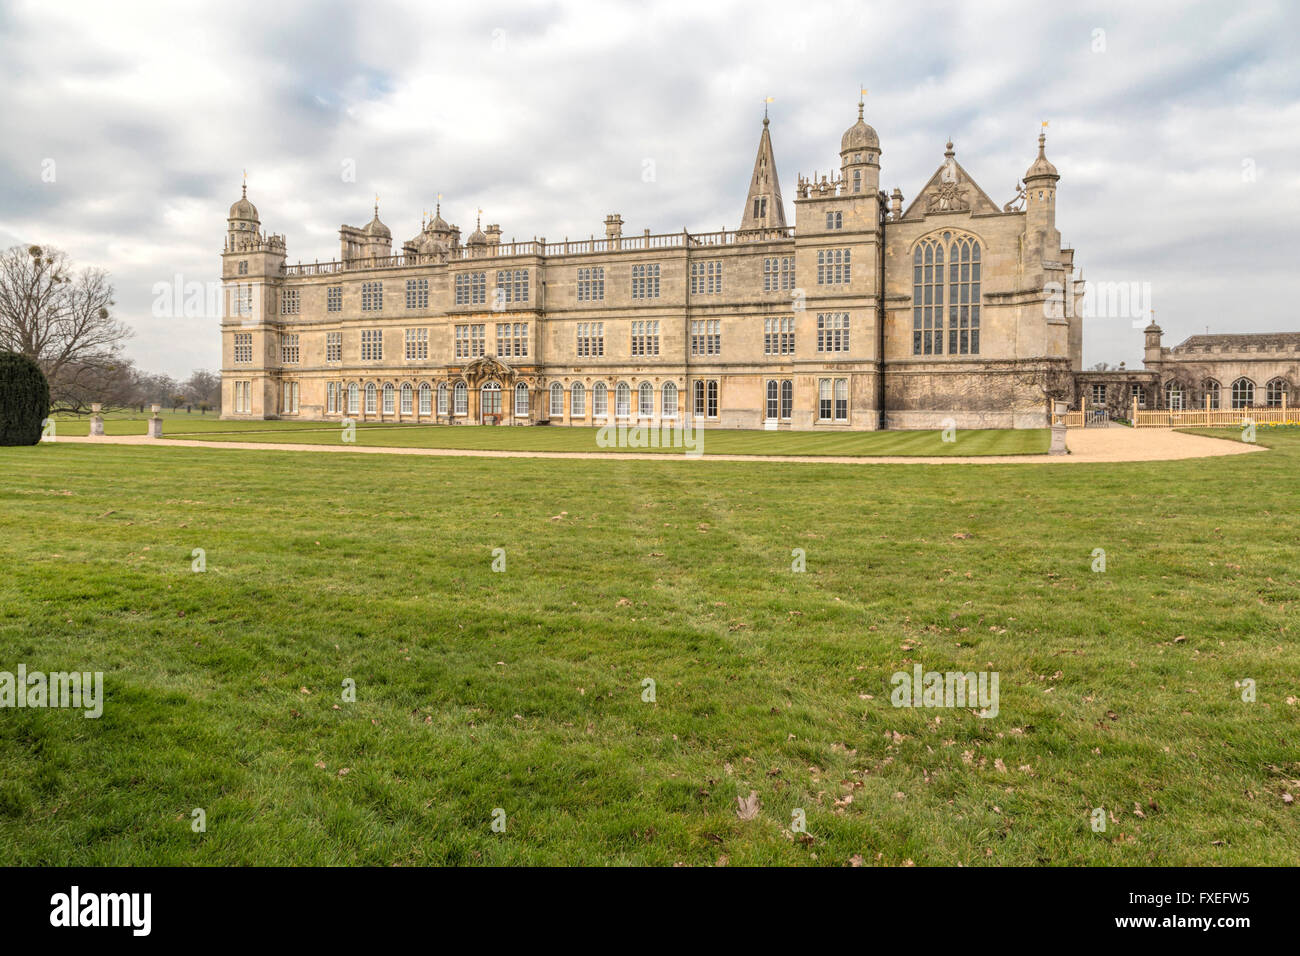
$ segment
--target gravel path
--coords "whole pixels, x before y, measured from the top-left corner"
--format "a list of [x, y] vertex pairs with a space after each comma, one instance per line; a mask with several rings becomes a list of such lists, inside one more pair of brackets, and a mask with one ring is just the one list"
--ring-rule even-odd
[[[1142, 428], [1113, 427], [1100, 429], [1075, 429], [1068, 432], [1067, 445], [1071, 454], [1060, 456], [1045, 455], [946, 457], [888, 456], [875, 457], [840, 456], [703, 455], [697, 460], [778, 463], [868, 464], [1070, 464], [1172, 460], [1251, 453], [1264, 450], [1260, 447], [1230, 440], [1183, 434], [1167, 428]], [[353, 444], [312, 444], [172, 439], [154, 439], [138, 436], [60, 437], [57, 442], [251, 450], [299, 451], [456, 457], [572, 459], [607, 459], [661, 461], [679, 460], [683, 455], [656, 453], [517, 451], [505, 450], [441, 449], [368, 446]]]

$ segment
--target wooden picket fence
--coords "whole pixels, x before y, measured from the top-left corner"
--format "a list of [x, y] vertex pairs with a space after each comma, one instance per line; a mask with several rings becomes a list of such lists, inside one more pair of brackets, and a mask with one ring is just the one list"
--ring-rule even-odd
[[1282, 424], [1293, 420], [1294, 411], [1281, 407], [1251, 407], [1242, 409], [1196, 410], [1138, 410], [1133, 417], [1134, 427], [1241, 427], [1249, 421], [1259, 424]]
[[[1127, 411], [1132, 427], [1242, 427], [1249, 421], [1259, 425], [1300, 424], [1300, 413], [1288, 405], [1286, 395], [1280, 407], [1250, 407], [1238, 409], [1184, 409], [1180, 410], [1160, 409], [1141, 409], [1135, 405]], [[1080, 409], [1057, 413], [1052, 416], [1052, 424], [1063, 424], [1068, 428], [1085, 428], [1088, 411]]]

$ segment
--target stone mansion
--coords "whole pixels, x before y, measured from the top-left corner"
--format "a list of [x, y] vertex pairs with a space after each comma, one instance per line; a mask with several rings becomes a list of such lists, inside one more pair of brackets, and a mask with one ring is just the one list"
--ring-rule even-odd
[[1082, 322], [1076, 309], [1045, 309], [1048, 298], [1073, 287], [1074, 250], [1063, 248], [1055, 220], [1058, 171], [1046, 157], [1044, 136], [1014, 199], [999, 206], [969, 177], [949, 142], [937, 169], [911, 200], [880, 189], [881, 143], [858, 106], [858, 118], [841, 136], [837, 172], [797, 178], [793, 224], [788, 223], [766, 116], [738, 228], [710, 233], [625, 234], [619, 214], [605, 217], [603, 239], [503, 241], [499, 225], [479, 226], [466, 238], [438, 212], [397, 252], [377, 210], [368, 225], [341, 227], [338, 260], [291, 266], [284, 236], [265, 233], [246, 192], [230, 209], [222, 266], [227, 311], [222, 323], [222, 415], [229, 418], [524, 424], [667, 423], [688, 415], [711, 427], [817, 429], [937, 428], [949, 417], [960, 427], [1041, 427], [1048, 422], [1048, 395], [1072, 394], [1082, 358]]

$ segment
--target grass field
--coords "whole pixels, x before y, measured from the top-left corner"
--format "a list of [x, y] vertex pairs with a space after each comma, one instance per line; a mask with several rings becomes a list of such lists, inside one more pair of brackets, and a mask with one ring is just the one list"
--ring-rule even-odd
[[[1049, 430], [958, 430], [954, 441], [944, 442], [939, 431], [841, 432], [835, 433], [800, 431], [770, 432], [752, 430], [705, 429], [700, 442], [704, 454], [919, 456], [963, 456], [1045, 454], [1050, 444]], [[604, 447], [598, 439], [598, 427], [517, 427], [406, 425], [389, 423], [356, 424], [355, 443], [362, 446], [576, 452], [617, 452], [683, 454], [682, 447]], [[184, 415], [164, 415], [164, 437], [203, 440], [343, 445], [343, 429], [336, 423], [286, 421], [221, 421], [214, 416]], [[111, 435], [144, 435], [147, 417], [120, 415], [105, 418], [105, 433]], [[69, 436], [88, 435], [88, 419], [59, 420], [56, 433]]]
[[[455, 459], [58, 444], [0, 451], [0, 670], [103, 670], [107, 699], [98, 721], [69, 710], [0, 709], [0, 864], [456, 863], [817, 864], [1293, 864], [1300, 859], [1300, 807], [1284, 798], [1300, 792], [1300, 517], [1296, 517], [1300, 432], [1282, 428], [1260, 436], [1269, 453], [1164, 463], [1040, 467]], [[927, 670], [997, 671], [1000, 713], [891, 707], [891, 675], [919, 663]], [[756, 818], [740, 820], [736, 800], [756, 793]], [[806, 814], [807, 835], [790, 832], [794, 811]], [[206, 811], [206, 833], [192, 832], [193, 809]], [[807, 571], [792, 572], [794, 548], [806, 551]], [[194, 548], [205, 549], [206, 571], [191, 571]], [[1091, 830], [1094, 809], [1104, 808], [1106, 832]], [[505, 549], [506, 571], [491, 570], [495, 548]], [[1256, 681], [1257, 700], [1242, 701], [1245, 679]], [[505, 832], [492, 831], [494, 809], [505, 811]], [[1106, 571], [1092, 571], [1096, 549], [1105, 549]]]

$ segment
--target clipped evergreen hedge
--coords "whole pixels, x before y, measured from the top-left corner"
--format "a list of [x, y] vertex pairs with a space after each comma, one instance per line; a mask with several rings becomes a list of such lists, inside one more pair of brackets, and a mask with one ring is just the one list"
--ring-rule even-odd
[[35, 445], [41, 440], [43, 422], [50, 415], [50, 392], [47, 380], [38, 365], [26, 356], [12, 352], [0, 352], [0, 446]]

